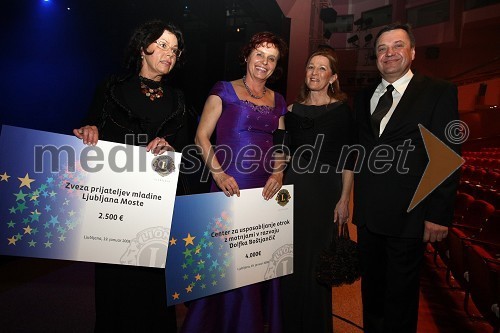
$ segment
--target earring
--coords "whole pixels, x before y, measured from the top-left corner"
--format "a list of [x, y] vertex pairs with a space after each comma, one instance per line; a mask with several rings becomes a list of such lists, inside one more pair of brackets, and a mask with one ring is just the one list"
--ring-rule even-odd
[[330, 90], [331, 88], [332, 93], [335, 93], [333, 86], [333, 84], [331, 81], [329, 84], [330, 86]]
[[144, 59], [144, 55], [141, 55], [141, 59]]

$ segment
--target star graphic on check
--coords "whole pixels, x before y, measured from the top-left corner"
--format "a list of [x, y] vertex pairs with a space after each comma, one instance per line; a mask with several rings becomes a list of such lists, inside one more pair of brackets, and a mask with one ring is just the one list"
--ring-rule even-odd
[[23, 203], [18, 203], [16, 209], [17, 210], [18, 210], [22, 213], [24, 210], [28, 208], [25, 203], [26, 202], [21, 202]]
[[25, 197], [28, 196], [28, 193], [23, 193], [22, 189], [17, 193], [13, 193], [14, 196], [16, 196], [16, 201], [25, 201]]
[[31, 189], [31, 183], [36, 180], [34, 179], [30, 179], [28, 173], [26, 173], [25, 177], [22, 178], [20, 177], [17, 178], [21, 181], [21, 183], [19, 187], [20, 188], [24, 186], [25, 186]]
[[184, 258], [186, 258], [190, 256], [192, 256], [192, 250], [187, 249], [183, 252], [182, 253], [184, 254]]
[[10, 178], [9, 174], [8, 176], [6, 172], [4, 172], [4, 173], [0, 175], [0, 181], [4, 181], [8, 182], [8, 178]]
[[39, 212], [36, 208], [35, 211], [31, 212], [31, 219], [32, 223], [34, 221], [39, 221], [39, 218], [41, 214], [41, 212]]
[[31, 234], [32, 229], [31, 228], [29, 225], [25, 228], [23, 228], [25, 232], [23, 233], [27, 234]]
[[185, 238], [182, 239], [185, 241], [185, 246], [189, 245], [190, 244], [194, 246], [193, 240], [197, 237], [194, 236], [194, 237], [190, 235], [190, 233], [187, 234], [189, 235]]

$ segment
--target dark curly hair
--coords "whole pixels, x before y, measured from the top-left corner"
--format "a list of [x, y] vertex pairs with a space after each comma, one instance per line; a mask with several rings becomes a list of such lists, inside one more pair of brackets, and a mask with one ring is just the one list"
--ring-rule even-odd
[[246, 45], [242, 47], [240, 54], [240, 62], [243, 66], [246, 62], [246, 60], [250, 55], [253, 50], [265, 43], [274, 45], [278, 50], [279, 54], [278, 61], [277, 65], [273, 73], [269, 79], [271, 81], [279, 79], [283, 73], [283, 69], [282, 64], [288, 53], [288, 47], [285, 41], [279, 36], [271, 32], [263, 31], [265, 32], [259, 32], [253, 35], [250, 40]]
[[[135, 29], [130, 39], [125, 53], [124, 64], [125, 70], [130, 73], [137, 74], [140, 72], [142, 66], [141, 51], [142, 49], [146, 54], [146, 50], [149, 45], [157, 40], [163, 34], [165, 30], [168, 31], [176, 36], [178, 43], [178, 47], [180, 50], [184, 50], [184, 41], [182, 32], [174, 25], [160, 20], [153, 20], [145, 23]], [[179, 61], [182, 57], [176, 61], [177, 65], [181, 65]]]
[[[314, 56], [323, 56], [327, 58], [331, 69], [333, 74], [337, 74], [337, 80], [332, 83], [333, 91], [331, 89], [327, 89], [327, 94], [332, 98], [341, 101], [347, 100], [347, 95], [341, 91], [338, 77], [339, 73], [337, 56], [334, 50], [325, 48], [321, 48], [311, 54], [306, 63], [306, 67]], [[306, 84], [303, 83], [299, 91], [297, 99], [297, 103], [302, 103], [306, 101], [309, 95], [310, 91]]]

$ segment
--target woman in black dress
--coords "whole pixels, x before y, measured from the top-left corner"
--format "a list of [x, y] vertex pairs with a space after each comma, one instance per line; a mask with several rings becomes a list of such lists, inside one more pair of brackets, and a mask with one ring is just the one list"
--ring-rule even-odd
[[334, 53], [328, 50], [314, 52], [308, 59], [305, 80], [296, 103], [290, 106], [285, 118], [285, 126], [290, 137], [290, 149], [292, 156], [285, 175], [285, 184], [294, 184], [294, 253], [293, 274], [282, 277], [283, 313], [284, 333], [301, 332], [333, 332], [331, 289], [317, 283], [315, 276], [316, 262], [321, 251], [329, 246], [332, 236], [334, 220], [341, 224], [347, 222], [349, 214], [349, 201], [353, 178], [352, 166], [354, 161], [348, 160], [346, 165], [338, 165], [343, 145], [352, 145], [354, 136], [354, 123], [351, 111], [345, 101], [347, 96], [341, 92], [338, 80], [337, 60]]
[[[94, 97], [85, 126], [74, 130], [74, 134], [86, 144], [95, 145], [99, 139], [120, 143], [146, 146], [147, 151], [159, 154], [168, 149], [182, 150], [189, 142], [189, 137], [186, 110], [183, 94], [167, 85], [165, 79], [178, 61], [183, 49], [184, 43], [182, 33], [174, 25], [158, 21], [150, 21], [137, 28], [130, 39], [125, 60], [125, 74], [111, 77], [98, 88]], [[95, 264], [96, 332], [176, 332], [176, 323], [175, 308], [166, 306], [165, 278], [163, 269], [121, 265]], [[177, 193], [183, 194], [187, 193], [186, 182], [182, 175], [179, 179]]]

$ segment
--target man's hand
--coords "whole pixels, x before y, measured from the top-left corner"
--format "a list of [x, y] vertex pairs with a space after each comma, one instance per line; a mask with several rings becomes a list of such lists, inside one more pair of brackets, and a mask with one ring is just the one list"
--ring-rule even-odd
[[431, 242], [440, 241], [447, 237], [448, 233], [448, 227], [433, 223], [429, 221], [424, 221], [425, 224], [423, 240], [425, 242]]

